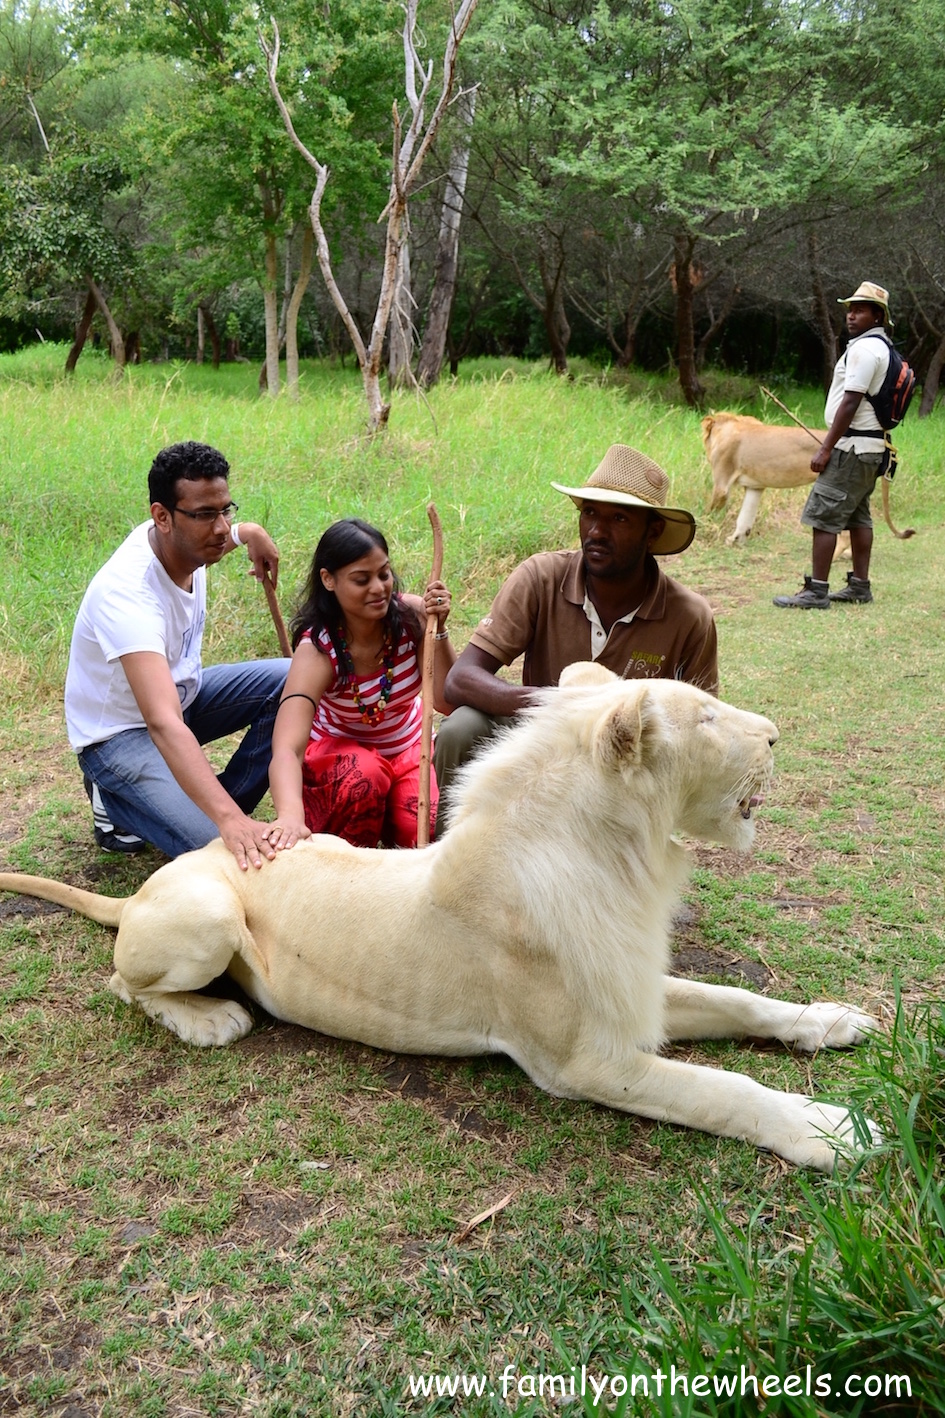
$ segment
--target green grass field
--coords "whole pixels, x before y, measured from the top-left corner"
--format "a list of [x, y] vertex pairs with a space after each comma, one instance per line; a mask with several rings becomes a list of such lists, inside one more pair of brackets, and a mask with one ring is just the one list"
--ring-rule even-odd
[[[0, 1415], [194, 1415], [596, 1414], [945, 1414], [945, 1214], [941, 1201], [945, 1058], [942, 737], [945, 414], [903, 425], [892, 514], [917, 536], [897, 542], [877, 519], [873, 605], [808, 613], [775, 611], [770, 596], [796, 587], [809, 564], [809, 535], [797, 524], [804, 491], [767, 495], [747, 549], [726, 547], [736, 509], [710, 515], [698, 420], [667, 381], [580, 368], [571, 383], [525, 363], [474, 363], [423, 399], [397, 394], [387, 437], [367, 444], [359, 380], [353, 368], [306, 367], [301, 402], [259, 400], [255, 368], [136, 367], [116, 389], [106, 361], [83, 356], [73, 384], [59, 379], [64, 351], [47, 346], [0, 358], [0, 776], [2, 867], [56, 876], [120, 896], [161, 864], [157, 852], [126, 862], [100, 855], [62, 721], [61, 696], [72, 619], [88, 579], [147, 510], [146, 471], [159, 446], [193, 437], [225, 451], [241, 519], [264, 522], [284, 552], [279, 593], [287, 619], [319, 532], [337, 516], [363, 515], [386, 531], [405, 586], [421, 588], [432, 556], [425, 506], [432, 497], [443, 521], [456, 639], [462, 644], [509, 568], [532, 551], [576, 542], [574, 507], [548, 483], [585, 478], [612, 441], [632, 442], [667, 467], [671, 501], [697, 512], [699, 536], [667, 569], [709, 598], [718, 616], [723, 697], [779, 723], [778, 779], [762, 813], [752, 858], [699, 846], [676, 940], [678, 969], [799, 1000], [835, 996], [882, 1013], [894, 1031], [856, 1056], [793, 1056], [784, 1050], [713, 1043], [675, 1051], [783, 1087], [857, 1101], [886, 1128], [886, 1150], [837, 1180], [806, 1177], [748, 1146], [544, 1096], [506, 1059], [407, 1059], [337, 1042], [261, 1017], [256, 1033], [226, 1052], [193, 1051], [108, 994], [111, 933], [41, 903], [1, 900]], [[208, 661], [277, 653], [265, 599], [237, 554], [211, 573]], [[656, 1368], [690, 1376], [800, 1376], [802, 1391], [763, 1398], [656, 1392]], [[784, 421], [745, 379], [709, 374], [710, 404]], [[778, 386], [777, 395], [809, 425], [823, 416], [818, 392]], [[485, 1381], [482, 1395], [411, 1392], [434, 1375]], [[549, 1378], [582, 1374], [610, 1385], [565, 1404]], [[885, 1375], [908, 1375], [913, 1397], [876, 1395]], [[649, 1396], [621, 1394], [631, 1375], [648, 1376]], [[512, 1195], [508, 1203], [467, 1233], [465, 1223]], [[815, 1393], [805, 1368], [831, 1382]], [[863, 1398], [842, 1390], [858, 1374]]]

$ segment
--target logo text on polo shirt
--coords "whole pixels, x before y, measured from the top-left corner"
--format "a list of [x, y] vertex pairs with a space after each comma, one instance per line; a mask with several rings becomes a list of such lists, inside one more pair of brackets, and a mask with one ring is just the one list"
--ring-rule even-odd
[[667, 656], [652, 652], [638, 652], [628, 661], [624, 675], [635, 673], [642, 676], [658, 674]]

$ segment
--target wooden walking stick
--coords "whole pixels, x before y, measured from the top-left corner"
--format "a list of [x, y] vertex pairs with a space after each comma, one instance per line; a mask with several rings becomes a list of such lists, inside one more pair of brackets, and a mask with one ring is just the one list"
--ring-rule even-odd
[[281, 652], [284, 658], [292, 658], [292, 648], [279, 605], [275, 587], [270, 573], [267, 567], [262, 579], [262, 583], [265, 591], [270, 612], [276, 631]]
[[794, 415], [780, 399], [764, 386], [759, 386], [762, 394], [771, 400], [776, 404], [805, 432], [819, 445], [822, 443], [822, 437], [814, 432], [795, 415]]
[[[435, 616], [428, 614], [423, 642], [421, 701], [422, 705], [421, 750], [419, 769], [417, 832], [417, 847], [428, 846], [430, 839], [431, 762], [433, 715], [434, 660], [436, 651], [435, 638], [437, 631], [437, 621]], [[432, 528], [434, 545], [431, 581], [440, 580], [443, 554], [442, 528], [435, 505], [431, 502], [426, 509]]]

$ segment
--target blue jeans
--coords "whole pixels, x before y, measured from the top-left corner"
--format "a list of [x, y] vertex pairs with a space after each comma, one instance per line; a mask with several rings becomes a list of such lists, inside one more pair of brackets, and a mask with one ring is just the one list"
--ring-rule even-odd
[[[203, 846], [220, 835], [216, 824], [185, 794], [145, 728], [133, 728], [79, 751], [78, 758], [81, 770], [98, 784], [103, 804], [117, 831], [137, 834], [171, 857]], [[245, 736], [218, 780], [244, 813], [251, 814], [267, 790], [273, 725], [290, 661], [281, 659], [209, 667], [203, 671], [201, 687], [193, 703], [184, 711], [183, 719], [201, 745], [248, 727]]]

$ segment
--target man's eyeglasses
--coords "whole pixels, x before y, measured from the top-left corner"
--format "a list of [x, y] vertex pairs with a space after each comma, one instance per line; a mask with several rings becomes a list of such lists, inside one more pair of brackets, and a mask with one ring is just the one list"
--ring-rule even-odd
[[207, 508], [192, 511], [178, 507], [168, 509], [172, 515], [178, 513], [198, 523], [210, 524], [222, 517], [230, 524], [239, 509], [239, 504], [231, 502], [224, 507], [219, 509]]

